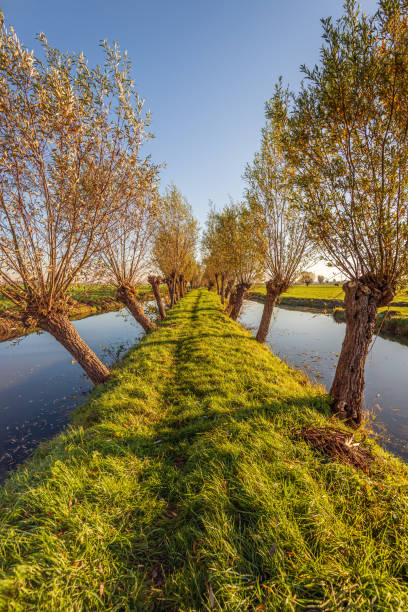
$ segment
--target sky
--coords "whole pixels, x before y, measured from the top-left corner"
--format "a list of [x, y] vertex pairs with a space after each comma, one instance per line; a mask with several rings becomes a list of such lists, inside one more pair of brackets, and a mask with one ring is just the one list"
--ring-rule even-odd
[[[210, 200], [220, 209], [229, 199], [240, 200], [244, 191], [243, 171], [259, 146], [265, 102], [272, 94], [279, 75], [293, 90], [299, 86], [302, 76], [299, 67], [303, 64], [310, 66], [318, 62], [321, 43], [321, 17], [341, 16], [343, 0], [0, 0], [7, 24], [14, 27], [21, 41], [30, 49], [37, 49], [36, 33], [44, 32], [51, 46], [72, 52], [83, 52], [92, 66], [103, 61], [103, 55], [99, 45], [100, 40], [116, 41], [130, 55], [137, 92], [146, 100], [144, 107], [152, 112], [152, 130], [155, 136], [148, 148], [155, 162], [167, 164], [161, 174], [161, 186], [174, 182], [189, 201], [201, 226], [205, 223]], [[372, 14], [376, 9], [377, 0], [359, 0], [362, 10]]]

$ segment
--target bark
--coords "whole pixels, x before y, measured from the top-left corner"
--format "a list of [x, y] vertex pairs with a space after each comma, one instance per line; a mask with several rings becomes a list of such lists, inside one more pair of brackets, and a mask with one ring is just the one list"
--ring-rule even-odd
[[179, 277], [179, 294], [181, 298], [184, 297], [185, 293], [184, 275], [181, 274]]
[[170, 304], [170, 308], [174, 306], [174, 305], [177, 300], [175, 280], [175, 278], [174, 274], [172, 274], [167, 278], [166, 279], [166, 284], [168, 285], [169, 293]]
[[227, 283], [227, 285], [225, 291], [225, 299], [229, 299], [228, 298], [232, 290], [234, 284], [234, 280], [229, 280]]
[[237, 320], [242, 308], [243, 302], [245, 296], [245, 292], [249, 289], [251, 285], [247, 283], [238, 283], [233, 293], [231, 294], [229, 306], [228, 313], [231, 319]]
[[162, 320], [166, 318], [166, 311], [161, 297], [160, 290], [160, 286], [161, 278], [157, 276], [148, 276], [148, 281], [152, 287], [153, 292], [155, 297], [158, 309], [160, 319]]
[[221, 276], [221, 285], [220, 289], [221, 303], [224, 304], [225, 300], [225, 276], [223, 273]]
[[217, 290], [217, 293], [219, 296], [220, 292], [219, 279], [219, 275], [217, 274], [215, 274], [215, 278]]
[[214, 281], [209, 281], [208, 284], [208, 290], [211, 291], [214, 287]]
[[179, 292], [179, 288], [177, 280], [177, 279], [174, 275], [173, 282], [173, 291], [174, 303], [177, 303], [180, 298]]
[[351, 425], [357, 426], [361, 423], [362, 411], [362, 403], [364, 387], [364, 372], [366, 359], [375, 328], [378, 308], [389, 303], [393, 298], [394, 292], [388, 288], [384, 289], [379, 289], [372, 285], [361, 281], [350, 281], [344, 284], [343, 288], [345, 293], [346, 331], [330, 394], [333, 399], [331, 406], [331, 412]]
[[156, 325], [147, 317], [142, 307], [139, 303], [137, 299], [137, 291], [131, 287], [122, 285], [117, 291], [116, 298], [126, 306], [135, 319], [143, 328], [147, 332], [151, 331], [156, 329]]
[[270, 326], [272, 316], [278, 297], [282, 293], [283, 289], [275, 284], [271, 279], [266, 284], [266, 294], [264, 306], [262, 316], [256, 337], [256, 340], [261, 343], [265, 342]]
[[50, 333], [58, 342], [64, 346], [84, 370], [92, 382], [96, 385], [103, 383], [109, 374], [108, 368], [104, 365], [90, 348], [83, 340], [65, 313], [56, 312], [52, 312], [37, 319], [37, 326]]

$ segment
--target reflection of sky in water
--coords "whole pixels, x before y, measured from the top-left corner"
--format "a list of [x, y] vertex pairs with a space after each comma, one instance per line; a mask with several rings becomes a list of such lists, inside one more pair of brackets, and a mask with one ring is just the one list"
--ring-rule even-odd
[[[71, 355], [48, 333], [35, 333], [16, 340], [0, 343], [0, 479], [11, 468], [24, 459], [41, 440], [47, 439], [66, 425], [73, 408], [84, 401], [92, 386], [77, 363], [72, 363]], [[126, 310], [117, 312], [111, 312], [86, 318], [73, 323], [81, 336], [108, 366], [117, 360], [119, 356], [142, 337], [144, 331]]]
[[[381, 337], [377, 337], [367, 359], [366, 370], [365, 408], [374, 413], [376, 418], [373, 422], [373, 428], [382, 435], [388, 448], [408, 460], [408, 346]], [[274, 315], [267, 341], [274, 353], [292, 366], [300, 368], [308, 374], [309, 378], [330, 387], [333, 377], [345, 331], [345, 324], [337, 324], [331, 316], [302, 311], [279, 308]], [[256, 331], [262, 314], [263, 304], [247, 301], [239, 320], [252, 331]]]

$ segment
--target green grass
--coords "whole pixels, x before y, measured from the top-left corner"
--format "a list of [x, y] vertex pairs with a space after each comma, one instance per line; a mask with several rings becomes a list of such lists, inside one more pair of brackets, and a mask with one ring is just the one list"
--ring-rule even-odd
[[[94, 284], [79, 284], [77, 285], [73, 285], [68, 291], [71, 296], [80, 303], [97, 306], [107, 299], [115, 299], [116, 289], [113, 285]], [[17, 307], [0, 292], [0, 312], [3, 310], [16, 308]], [[148, 293], [152, 292], [151, 285], [138, 285], [139, 297], [143, 297]], [[165, 293], [167, 288], [166, 285], [161, 285], [161, 291]]]
[[0, 292], [0, 312], [3, 310], [11, 309], [15, 308], [15, 305], [3, 295]]
[[74, 426], [39, 450], [34, 459], [10, 478], [0, 496], [0, 608], [14, 611], [37, 610], [187, 611], [194, 610], [290, 610], [313, 609], [408, 610], [408, 469], [369, 441], [376, 458], [371, 476], [330, 460], [290, 434], [293, 426], [327, 424], [326, 396], [254, 340], [250, 333], [223, 315], [217, 296], [204, 290], [195, 290], [177, 304], [166, 320], [131, 351], [105, 384], [94, 391], [88, 402], [74, 412]]
[[[301, 299], [337, 300], [344, 300], [344, 293], [341, 286], [336, 286], [331, 284], [313, 285], [308, 286], [304, 285], [294, 285], [286, 292], [282, 294], [282, 297], [289, 297]], [[396, 302], [408, 302], [408, 289], [405, 289], [398, 292], [393, 301]], [[263, 285], [257, 285], [252, 288], [252, 291], [265, 295], [266, 291], [264, 283]]]

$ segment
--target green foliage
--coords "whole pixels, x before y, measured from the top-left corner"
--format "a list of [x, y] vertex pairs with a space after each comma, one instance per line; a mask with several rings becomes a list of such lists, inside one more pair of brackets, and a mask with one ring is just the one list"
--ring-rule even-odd
[[256, 224], [255, 219], [249, 208], [243, 203], [231, 204], [225, 207], [219, 212], [213, 210], [209, 212], [206, 229], [204, 233], [202, 243], [207, 277], [211, 277], [218, 273], [228, 279], [232, 279], [239, 283], [246, 283], [251, 284], [262, 278], [262, 257], [258, 249], [254, 248], [254, 240]]
[[225, 318], [216, 296], [203, 290], [192, 292], [173, 309], [157, 331], [148, 335], [74, 415], [74, 426], [40, 449], [34, 459], [10, 478], [0, 496], [0, 608], [18, 610], [210, 610], [292, 610], [308, 607], [331, 609], [406, 609], [408, 605], [407, 569], [408, 547], [408, 470], [369, 441], [377, 460], [371, 476], [328, 459], [291, 435], [292, 427], [327, 424], [326, 398], [317, 387], [310, 386], [303, 375], [290, 369], [239, 325]]
[[304, 197], [298, 200], [309, 221], [310, 230], [327, 259], [351, 279], [360, 279], [383, 292], [383, 304], [391, 299], [396, 288], [408, 279], [408, 199], [408, 34], [406, 1], [381, 2], [379, 12], [373, 17], [360, 13], [356, 0], [347, 0], [343, 17], [334, 24], [330, 18], [323, 20], [323, 42], [320, 65], [310, 70], [305, 67], [306, 81], [297, 98], [291, 121], [290, 135], [286, 139], [288, 155], [296, 167], [295, 181]]
[[253, 217], [253, 246], [259, 253], [264, 273], [273, 284], [276, 293], [282, 292], [295, 282], [302, 267], [312, 262], [312, 248], [307, 233], [307, 220], [299, 211], [296, 200], [296, 191], [292, 189], [291, 177], [293, 173], [293, 167], [284, 153], [282, 135], [288, 128], [288, 113], [290, 94], [288, 90], [284, 90], [280, 81], [274, 95], [267, 104], [267, 120], [262, 132], [260, 151], [255, 154], [253, 162], [247, 165], [244, 177], [247, 185], [246, 198]]
[[153, 258], [156, 266], [166, 278], [175, 277], [184, 274], [196, 274], [198, 270], [194, 267], [198, 234], [198, 225], [193, 215], [191, 205], [174, 184], [166, 189], [165, 195], [161, 201], [161, 207], [158, 212], [157, 227], [153, 248]]

